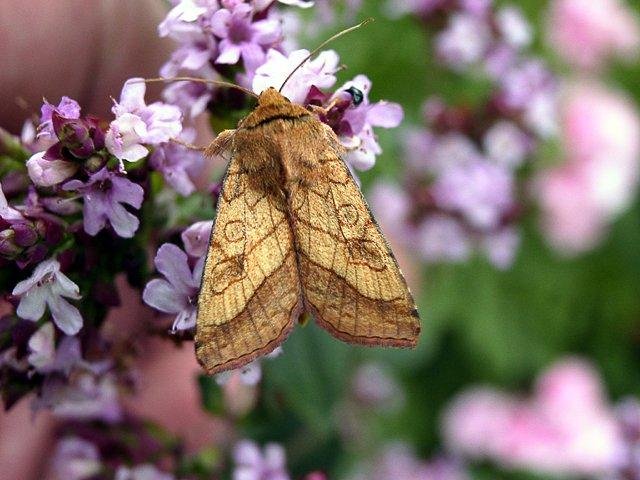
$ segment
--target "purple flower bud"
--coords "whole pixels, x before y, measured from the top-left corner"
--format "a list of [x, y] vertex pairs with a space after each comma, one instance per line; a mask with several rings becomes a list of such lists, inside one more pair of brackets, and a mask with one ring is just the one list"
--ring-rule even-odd
[[84, 158], [90, 155], [96, 150], [92, 139], [90, 135], [89, 126], [81, 119], [66, 119], [55, 112], [52, 115], [52, 119], [54, 130], [62, 146], [66, 147], [70, 153], [76, 157]]
[[17, 245], [15, 241], [15, 232], [11, 229], [7, 229], [0, 232], [0, 256], [12, 258], [18, 255], [22, 252], [22, 248]]
[[16, 244], [22, 247], [28, 247], [32, 245], [37, 241], [38, 237], [38, 232], [33, 224], [25, 222], [13, 224], [12, 228], [15, 233], [15, 240]]

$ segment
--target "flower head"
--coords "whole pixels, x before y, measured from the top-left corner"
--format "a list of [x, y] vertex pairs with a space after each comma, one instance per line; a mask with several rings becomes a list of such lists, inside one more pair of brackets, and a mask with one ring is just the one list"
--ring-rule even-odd
[[144, 191], [141, 186], [132, 182], [122, 175], [110, 171], [105, 167], [89, 177], [89, 180], [85, 183], [79, 180], [72, 180], [64, 184], [63, 189], [71, 191], [77, 191], [83, 195], [84, 203], [83, 211], [84, 217], [84, 229], [90, 235], [96, 235], [108, 222], [119, 236], [129, 238], [133, 236], [139, 225], [139, 219], [127, 210], [123, 204], [127, 204], [137, 209], [141, 207]]
[[215, 12], [211, 18], [211, 29], [214, 34], [221, 39], [218, 45], [218, 55], [214, 62], [221, 64], [236, 64], [241, 58], [247, 72], [254, 72], [264, 61], [266, 50], [276, 45], [281, 39], [281, 32], [280, 23], [274, 19], [267, 19], [255, 21], [253, 17], [254, 12], [251, 5], [243, 2], [227, 2], [228, 8], [223, 8]]
[[597, 69], [613, 56], [631, 57], [640, 51], [640, 22], [636, 14], [620, 0], [592, 0], [588, 2], [577, 0], [555, 0], [550, 3], [549, 34], [549, 41], [557, 52], [568, 62], [575, 66], [585, 69]]
[[141, 144], [157, 144], [166, 142], [175, 137], [182, 131], [182, 113], [178, 107], [158, 102], [148, 105], [144, 101], [146, 86], [142, 78], [133, 78], [126, 81], [121, 92], [120, 100], [114, 104], [112, 110], [117, 117], [111, 124], [105, 139], [107, 148], [113, 155], [122, 160], [134, 161], [142, 158], [148, 153], [148, 149]]
[[[204, 158], [202, 153], [185, 147], [174, 142], [167, 142], [158, 146], [154, 151], [149, 160], [151, 167], [162, 174], [166, 182], [179, 193], [185, 196], [189, 195], [195, 191], [196, 187], [193, 180], [199, 176], [202, 170], [204, 163]], [[182, 139], [186, 141], [191, 141], [193, 137], [184, 135], [185, 132], [192, 132], [189, 130], [183, 131]]]
[[80, 107], [78, 102], [66, 96], [63, 96], [58, 105], [54, 106], [45, 100], [41, 108], [41, 114], [40, 123], [38, 127], [38, 137], [48, 139], [53, 141], [57, 138], [54, 130], [53, 121], [53, 114], [55, 113], [61, 117], [68, 120], [80, 118]]
[[18, 283], [11, 294], [21, 298], [17, 311], [18, 316], [28, 320], [37, 321], [44, 315], [46, 305], [50, 309], [54, 322], [66, 335], [75, 335], [80, 329], [83, 323], [82, 318], [78, 309], [65, 300], [64, 297], [76, 300], [81, 298], [78, 286], [60, 271], [60, 263], [52, 258], [39, 264], [35, 269], [31, 277]]
[[[282, 94], [292, 102], [302, 104], [305, 100], [312, 86], [320, 88], [328, 88], [334, 85], [336, 81], [335, 73], [337, 72], [339, 58], [335, 51], [322, 51], [315, 59], [307, 61], [292, 76], [282, 90]], [[279, 89], [286, 78], [310, 53], [306, 50], [296, 50], [287, 56], [274, 49], [270, 49], [267, 53], [265, 62], [256, 70], [252, 85], [252, 90], [258, 94], [270, 87]]]
[[371, 89], [371, 81], [364, 75], [359, 75], [342, 86], [338, 91], [355, 92], [350, 95], [355, 96], [352, 107], [346, 110], [341, 120], [342, 134], [340, 138], [342, 143], [349, 148], [346, 160], [357, 169], [366, 170], [374, 165], [376, 155], [379, 155], [382, 151], [373, 132], [373, 127], [393, 128], [399, 125], [403, 117], [403, 110], [399, 104], [383, 101], [379, 101], [372, 104], [369, 100], [369, 93]]

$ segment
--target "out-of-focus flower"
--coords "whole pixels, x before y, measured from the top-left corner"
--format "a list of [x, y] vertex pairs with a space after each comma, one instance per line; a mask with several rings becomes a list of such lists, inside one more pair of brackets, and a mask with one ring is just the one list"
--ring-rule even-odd
[[526, 157], [531, 151], [532, 141], [525, 133], [512, 122], [506, 120], [502, 120], [495, 123], [485, 134], [483, 141], [483, 146], [488, 159], [502, 166], [513, 169], [519, 167], [524, 161]]
[[110, 423], [114, 423], [120, 421], [122, 417], [122, 408], [119, 401], [118, 391], [114, 378], [110, 375], [103, 375], [99, 378], [91, 372], [82, 372], [77, 375], [69, 382], [56, 376], [47, 377], [43, 385], [41, 396], [35, 399], [33, 405], [34, 409], [49, 408], [55, 416], [65, 419], [86, 421], [95, 420], [100, 420]]
[[130, 468], [121, 466], [117, 469], [114, 480], [173, 480], [175, 479], [174, 475], [160, 470], [155, 466], [151, 464], [143, 464]]
[[[189, 195], [195, 191], [196, 187], [193, 180], [198, 177], [202, 170], [204, 165], [204, 158], [201, 152], [186, 147], [174, 142], [168, 142], [160, 145], [155, 149], [149, 160], [150, 166], [161, 173], [167, 183], [183, 196]], [[194, 135], [190, 134], [186, 136], [183, 134], [180, 140], [187, 142], [193, 141]]]
[[555, 364], [539, 378], [536, 391], [530, 400], [521, 400], [488, 388], [482, 389], [472, 389], [459, 396], [448, 410], [444, 418], [443, 427], [446, 442], [453, 451], [472, 458], [490, 459], [509, 468], [520, 468], [548, 474], [602, 476], [613, 468], [620, 449], [621, 441], [613, 412], [607, 404], [601, 388], [601, 380], [591, 366], [582, 360], [569, 358]]
[[376, 407], [384, 409], [393, 409], [401, 407], [404, 400], [402, 388], [389, 373], [381, 365], [374, 363], [368, 363], [359, 367], [353, 380], [353, 393], [356, 399], [367, 407]]
[[160, 144], [176, 137], [182, 131], [182, 113], [178, 107], [158, 102], [146, 105], [144, 97], [147, 88], [142, 78], [131, 78], [124, 83], [119, 102], [115, 102], [112, 110], [117, 119], [112, 121], [105, 140], [107, 148], [113, 155], [122, 160], [134, 161], [144, 157], [149, 150], [141, 144]]
[[183, 231], [181, 235], [181, 238], [185, 246], [186, 252], [191, 256], [197, 258], [203, 257], [207, 250], [213, 226], [213, 221], [201, 221], [195, 223]]
[[235, 465], [233, 476], [233, 480], [289, 480], [290, 478], [286, 470], [286, 459], [285, 452], [282, 446], [272, 443], [265, 446], [263, 451], [253, 442], [246, 440], [242, 440], [236, 444], [233, 454]]
[[[288, 81], [281, 93], [294, 103], [302, 104], [305, 100], [312, 85], [318, 88], [328, 88], [334, 85], [336, 81], [335, 74], [338, 68], [339, 57], [333, 50], [321, 52], [315, 59], [308, 61], [298, 69]], [[309, 51], [303, 49], [292, 52], [287, 56], [274, 49], [270, 49], [267, 53], [265, 63], [256, 70], [252, 85], [252, 90], [258, 94], [270, 87], [279, 89], [286, 78], [302, 60], [309, 56]]]
[[513, 202], [513, 180], [507, 169], [483, 160], [472, 161], [447, 169], [434, 183], [432, 192], [437, 205], [447, 211], [457, 211], [474, 227], [485, 229], [492, 229], [498, 226], [503, 212], [511, 207]]
[[484, 20], [470, 14], [458, 13], [451, 16], [447, 28], [436, 37], [436, 50], [438, 57], [450, 67], [459, 70], [464, 69], [482, 60], [487, 52], [491, 41], [491, 33], [489, 27]]
[[363, 473], [355, 475], [353, 480], [394, 480], [398, 479], [409, 480], [469, 480], [469, 476], [461, 464], [445, 457], [436, 458], [431, 461], [425, 461], [418, 458], [408, 445], [398, 442], [388, 444], [370, 468], [365, 468]]
[[84, 480], [92, 477], [100, 472], [102, 468], [99, 451], [95, 445], [85, 440], [75, 437], [66, 437], [58, 442], [55, 450], [53, 454], [52, 465], [52, 473], [55, 480]]
[[123, 204], [127, 204], [137, 209], [141, 207], [144, 191], [141, 186], [132, 182], [122, 175], [108, 170], [106, 167], [90, 176], [86, 184], [79, 180], [72, 180], [65, 183], [62, 189], [70, 191], [76, 191], [82, 194], [84, 203], [83, 210], [84, 230], [90, 235], [96, 235], [108, 222], [119, 236], [129, 238], [133, 236], [139, 225], [138, 217], [127, 211]]
[[39, 320], [44, 314], [46, 305], [50, 309], [54, 322], [66, 335], [74, 335], [79, 331], [83, 322], [79, 310], [62, 297], [66, 297], [76, 300], [81, 298], [78, 286], [60, 271], [60, 263], [52, 258], [39, 264], [35, 269], [31, 277], [18, 283], [11, 294], [21, 298], [17, 311], [18, 316], [25, 319], [35, 321]]
[[556, 51], [570, 64], [583, 69], [597, 69], [613, 57], [630, 58], [640, 51], [640, 24], [637, 14], [621, 0], [592, 0], [588, 2], [577, 0], [553, 0], [550, 5], [549, 26], [549, 41]]
[[175, 245], [166, 243], [160, 247], [154, 261], [157, 269], [166, 279], [153, 279], [146, 286], [143, 293], [143, 300], [149, 305], [165, 313], [177, 314], [172, 327], [173, 331], [190, 329], [195, 326], [196, 318], [196, 297], [199, 290], [204, 264], [204, 257], [200, 258], [193, 269], [189, 267], [188, 258], [185, 252]]
[[234, 376], [238, 376], [243, 384], [251, 386], [258, 384], [262, 377], [262, 371], [259, 360], [256, 360], [236, 370], [226, 371], [216, 375], [216, 382], [220, 385], [226, 385]]
[[623, 95], [596, 84], [582, 84], [569, 87], [562, 103], [562, 134], [566, 158], [564, 165], [541, 172], [533, 184], [543, 211], [543, 228], [551, 243], [561, 251], [568, 254], [581, 252], [594, 246], [602, 237], [609, 222], [629, 205], [635, 194], [640, 176], [640, 119], [634, 106]]
[[47, 322], [35, 333], [30, 337], [28, 345], [31, 353], [29, 354], [28, 359], [29, 363], [37, 369], [40, 369], [52, 363], [55, 357], [54, 327], [52, 323]]
[[186, 116], [193, 118], [204, 112], [209, 102], [212, 98], [212, 93], [209, 86], [201, 82], [187, 81], [180, 81], [169, 84], [163, 91], [163, 98], [167, 103], [178, 106], [184, 112]]
[[28, 346], [30, 353], [28, 357], [29, 363], [34, 367], [37, 372], [44, 374], [55, 372], [68, 376], [74, 367], [80, 366], [91, 371], [96, 369], [95, 366], [82, 360], [80, 342], [77, 336], [64, 336], [59, 342], [57, 350], [55, 346], [55, 339], [53, 325], [48, 322], [29, 338]]
[[510, 46], [515, 49], [523, 48], [529, 45], [532, 40], [532, 28], [524, 17], [520, 9], [512, 6], [508, 6], [501, 9], [496, 12], [496, 20], [498, 29], [504, 41]]

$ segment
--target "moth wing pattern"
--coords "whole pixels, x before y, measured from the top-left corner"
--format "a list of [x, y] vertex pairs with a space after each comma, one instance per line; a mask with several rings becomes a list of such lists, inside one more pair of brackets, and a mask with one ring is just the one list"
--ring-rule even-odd
[[287, 337], [302, 309], [301, 291], [291, 230], [286, 214], [286, 201], [265, 194], [253, 185], [249, 175], [240, 168], [241, 160], [237, 157], [231, 159], [223, 184], [204, 269], [202, 284], [198, 300], [198, 310], [196, 330], [196, 354], [199, 361], [209, 374], [240, 367], [260, 356], [271, 352]]
[[309, 172], [310, 178], [299, 188], [292, 189], [289, 202], [306, 310], [313, 313], [319, 325], [337, 338], [347, 342], [375, 346], [412, 347], [416, 345], [420, 327], [416, 306], [396, 261], [359, 188], [341, 157], [340, 149], [335, 147], [337, 140], [331, 131], [325, 140], [316, 144], [307, 154], [315, 157], [305, 161], [315, 166]]

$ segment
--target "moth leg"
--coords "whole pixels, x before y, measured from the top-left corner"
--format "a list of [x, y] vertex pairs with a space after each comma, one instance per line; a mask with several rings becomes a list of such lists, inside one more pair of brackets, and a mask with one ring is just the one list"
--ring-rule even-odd
[[204, 153], [205, 157], [211, 158], [220, 155], [227, 150], [230, 146], [234, 135], [236, 130], [231, 129], [229, 130], [224, 130], [218, 134], [216, 138], [204, 149]]

